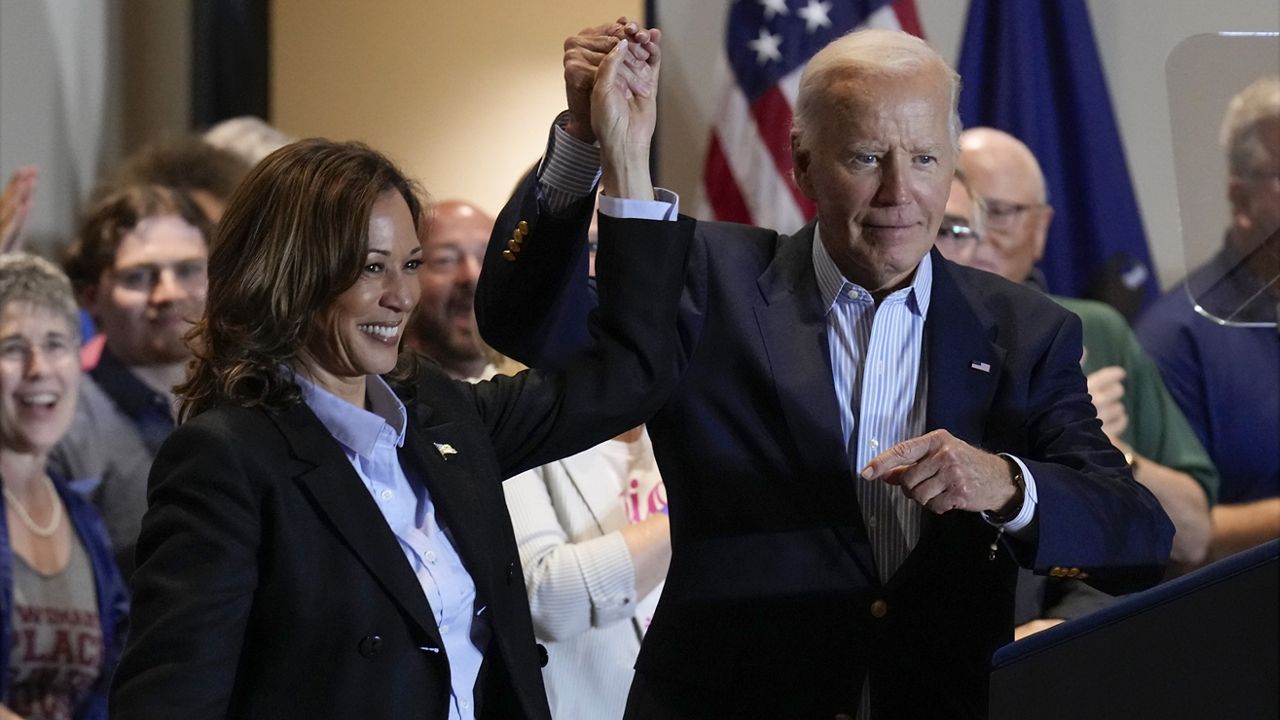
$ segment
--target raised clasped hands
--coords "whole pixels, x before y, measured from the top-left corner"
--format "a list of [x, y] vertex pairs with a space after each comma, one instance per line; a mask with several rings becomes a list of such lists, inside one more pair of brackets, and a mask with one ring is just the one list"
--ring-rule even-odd
[[904, 494], [930, 511], [939, 514], [955, 509], [977, 512], [984, 511], [1006, 515], [1016, 511], [1021, 502], [1021, 494], [1016, 486], [1008, 463], [1000, 457], [971, 446], [942, 428], [894, 445], [871, 460], [860, 474], [865, 481], [878, 481], [898, 486]]
[[566, 40], [564, 59], [568, 121], [564, 130], [582, 141], [600, 143], [603, 174], [601, 184], [602, 191], [610, 196], [652, 199], [652, 184], [648, 169], [650, 148], [656, 120], [656, 97], [660, 59], [660, 30], [646, 29], [622, 17], [613, 24], [587, 28]]
[[605, 57], [623, 40], [628, 40], [628, 50], [635, 59], [642, 62], [648, 61], [651, 54], [656, 52], [661, 35], [660, 30], [643, 28], [623, 16], [612, 23], [586, 28], [565, 40], [563, 61], [567, 103], [569, 112], [565, 131], [589, 144], [596, 141], [591, 119], [591, 100], [598, 70]]

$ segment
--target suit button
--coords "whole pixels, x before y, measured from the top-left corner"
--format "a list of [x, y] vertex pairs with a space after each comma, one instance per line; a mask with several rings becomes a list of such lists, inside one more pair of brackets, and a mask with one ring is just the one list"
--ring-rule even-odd
[[545, 668], [549, 661], [548, 651], [543, 644], [539, 643], [536, 645], [540, 667]]
[[871, 603], [869, 610], [872, 616], [877, 619], [883, 618], [887, 614], [888, 608], [887, 604], [884, 600], [877, 599]]
[[509, 249], [502, 251], [502, 256], [506, 261], [510, 262], [514, 262], [516, 259], [516, 254]]
[[378, 635], [370, 635], [362, 638], [358, 644], [358, 650], [361, 656], [367, 658], [372, 658], [380, 652], [383, 642], [382, 638]]
[[516, 562], [509, 562], [506, 569], [506, 584], [511, 585], [513, 580]]
[[529, 231], [529, 225], [527, 221], [523, 220], [518, 222], [517, 228], [516, 228], [521, 235], [526, 235]]

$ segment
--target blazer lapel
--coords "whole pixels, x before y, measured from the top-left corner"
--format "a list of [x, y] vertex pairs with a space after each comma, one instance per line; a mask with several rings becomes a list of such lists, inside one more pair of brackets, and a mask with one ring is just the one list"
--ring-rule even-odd
[[[976, 446], [982, 446], [988, 418], [1007, 352], [996, 343], [997, 327], [985, 310], [957, 282], [953, 272], [954, 266], [933, 250], [933, 285], [925, 331], [925, 347], [929, 384], [927, 394], [926, 431], [943, 428], [959, 439]], [[889, 583], [911, 575], [910, 567], [924, 557], [932, 557], [938, 543], [949, 543], [958, 538], [956, 532], [970, 532], [980, 520], [972, 513], [951, 512], [941, 516], [924, 511], [919, 542]]]
[[393, 533], [365, 487], [336, 442], [306, 405], [299, 403], [279, 417], [279, 425], [292, 446], [295, 456], [309, 467], [295, 477], [297, 484], [379, 584], [437, 647], [443, 646], [430, 606]]
[[500, 481], [497, 477], [483, 478], [486, 466], [479, 457], [468, 457], [476, 451], [466, 442], [468, 430], [458, 423], [452, 422], [437, 424], [432, 423], [433, 410], [423, 401], [407, 403], [410, 427], [400, 454], [401, 460], [426, 486], [440, 524], [447, 529], [449, 538], [476, 586], [479, 598], [493, 597], [489, 583], [495, 571], [489, 566], [504, 559], [490, 549], [488, 540], [494, 527], [494, 513], [505, 511], [505, 504], [496, 508], [484, 506], [476, 484], [482, 482], [492, 482], [497, 486]]
[[951, 264], [934, 250], [933, 257], [933, 286], [925, 332], [929, 382], [926, 413], [926, 430], [945, 428], [958, 438], [975, 445], [982, 443], [987, 417], [995, 394], [1005, 357], [1005, 349], [996, 344], [996, 324], [979, 305], [971, 300], [953, 277]]
[[605, 528], [625, 527], [629, 521], [627, 508], [619, 493], [612, 484], [600, 482], [599, 478], [610, 470], [597, 452], [587, 452], [565, 458], [559, 462], [567, 480], [574, 488], [601, 535], [605, 534]]
[[777, 256], [757, 282], [762, 298], [755, 311], [781, 409], [801, 456], [809, 461], [807, 474], [817, 483], [815, 498], [820, 502], [829, 502], [832, 497], [840, 498], [845, 506], [854, 509], [849, 520], [851, 531], [835, 529], [842, 543], [871, 579], [877, 577], [854, 489], [851, 470], [834, 477], [829, 470], [834, 467], [849, 468], [848, 452], [841, 442], [840, 411], [833, 383], [827, 332], [826, 316], [812, 263], [814, 225], [810, 224], [792, 237], [780, 239]]

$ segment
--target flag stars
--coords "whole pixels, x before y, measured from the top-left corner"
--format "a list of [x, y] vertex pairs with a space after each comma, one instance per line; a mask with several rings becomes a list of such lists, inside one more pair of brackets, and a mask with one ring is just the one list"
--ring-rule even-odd
[[830, 28], [832, 23], [829, 17], [832, 6], [830, 2], [824, 2], [820, 0], [809, 0], [808, 4], [797, 11], [797, 15], [805, 21], [808, 32], [812, 33], [821, 28]]
[[766, 21], [771, 21], [777, 16], [790, 14], [785, 0], [759, 0], [760, 5], [762, 6]]
[[782, 57], [780, 50], [782, 39], [781, 35], [770, 33], [767, 28], [761, 28], [758, 38], [749, 42], [749, 46], [757, 55], [757, 61], [761, 66], [771, 61], [781, 61]]

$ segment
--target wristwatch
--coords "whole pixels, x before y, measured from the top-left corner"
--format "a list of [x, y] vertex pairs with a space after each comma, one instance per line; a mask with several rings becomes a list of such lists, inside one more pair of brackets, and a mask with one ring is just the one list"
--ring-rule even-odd
[[1126, 463], [1131, 472], [1136, 474], [1140, 463], [1140, 456], [1135, 453], [1131, 448], [1122, 452]]

